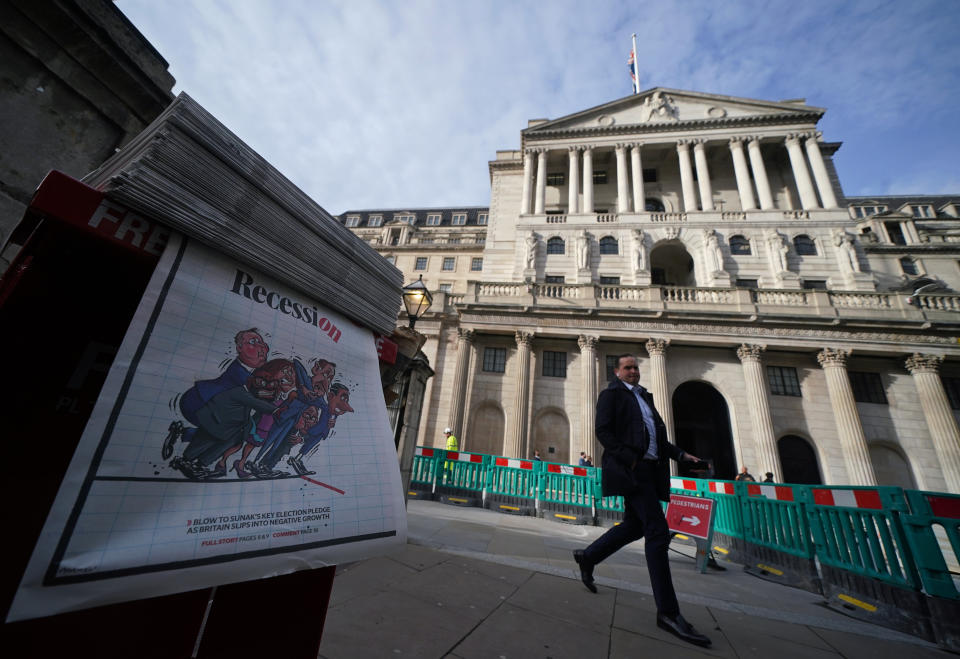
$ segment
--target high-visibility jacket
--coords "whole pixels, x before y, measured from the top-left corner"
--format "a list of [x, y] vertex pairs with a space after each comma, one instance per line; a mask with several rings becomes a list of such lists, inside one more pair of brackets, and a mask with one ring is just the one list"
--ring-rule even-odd
[[446, 450], [453, 451], [458, 451], [458, 442], [457, 437], [451, 434], [447, 439], [446, 446]]

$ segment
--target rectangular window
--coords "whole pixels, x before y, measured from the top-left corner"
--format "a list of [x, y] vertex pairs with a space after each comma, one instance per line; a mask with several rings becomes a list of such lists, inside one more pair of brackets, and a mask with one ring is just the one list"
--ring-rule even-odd
[[392, 255], [388, 255], [384, 257], [387, 262], [395, 265], [396, 263], [396, 257]]
[[657, 182], [657, 169], [642, 169], [643, 183], [653, 183]]
[[735, 286], [739, 288], [758, 289], [758, 279], [737, 279], [735, 285]]
[[951, 409], [956, 410], [960, 410], [960, 378], [952, 377], [941, 377], [942, 382], [950, 404]]
[[899, 222], [885, 222], [884, 225], [891, 242], [898, 245], [905, 245], [906, 242], [902, 228]]
[[452, 283], [440, 283], [438, 289], [439, 291], [445, 293], [452, 293]]
[[359, 226], [360, 220], [360, 216], [348, 216], [346, 219], [346, 226], [350, 228]]
[[548, 186], [562, 186], [565, 182], [565, 178], [563, 173], [547, 173], [546, 184]]
[[914, 217], [927, 218], [933, 217], [932, 207], [928, 205], [914, 205], [910, 207]]
[[488, 347], [484, 349], [482, 370], [485, 372], [504, 373], [505, 369], [506, 348], [494, 348]]
[[620, 284], [620, 276], [600, 276], [600, 285], [619, 286]]
[[849, 371], [848, 373], [855, 401], [860, 402], [882, 404], [887, 404], [887, 400], [880, 375], [879, 373]]
[[486, 225], [488, 222], [488, 213], [484, 212], [482, 213], [478, 213], [477, 218], [477, 225]]
[[595, 170], [593, 173], [593, 182], [595, 185], [600, 184], [607, 184], [607, 172], [604, 170]]
[[552, 275], [545, 275], [545, 284], [564, 284], [564, 276]]
[[417, 257], [415, 264], [415, 270], [427, 270], [427, 257]]
[[415, 224], [415, 215], [411, 214], [395, 214], [394, 217], [395, 221], [411, 224]]
[[455, 268], [455, 257], [444, 257], [442, 264], [442, 271], [453, 271]]
[[827, 290], [827, 284], [826, 280], [811, 280], [803, 279], [803, 288], [807, 290]]
[[775, 395], [796, 396], [801, 396], [801, 392], [796, 369], [791, 367], [767, 366], [767, 373], [771, 394]]
[[613, 380], [616, 376], [614, 372], [616, 365], [618, 355], [607, 355], [605, 358], [605, 369], [606, 381], [609, 382]]
[[467, 213], [454, 213], [452, 216], [452, 225], [459, 226], [466, 225], [467, 217]]
[[382, 225], [382, 219], [383, 221], [382, 215], [371, 215], [368, 219], [368, 227], [378, 227]]
[[544, 351], [543, 353], [543, 365], [542, 376], [566, 378], [566, 352]]
[[483, 264], [483, 258], [479, 257], [474, 257], [471, 261], [471, 271], [481, 271]]
[[439, 226], [441, 223], [441, 214], [428, 214], [426, 217], [426, 226]]

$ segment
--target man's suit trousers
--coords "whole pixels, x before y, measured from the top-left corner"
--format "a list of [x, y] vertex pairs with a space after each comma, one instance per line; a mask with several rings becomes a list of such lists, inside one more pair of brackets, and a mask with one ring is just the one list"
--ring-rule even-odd
[[655, 487], [657, 463], [642, 461], [636, 468], [636, 473], [641, 484], [636, 492], [624, 497], [625, 513], [623, 521], [606, 532], [584, 550], [584, 558], [592, 564], [598, 564], [628, 544], [645, 537], [645, 555], [652, 588], [658, 612], [670, 616], [680, 612], [671, 577], [668, 556], [670, 533]]

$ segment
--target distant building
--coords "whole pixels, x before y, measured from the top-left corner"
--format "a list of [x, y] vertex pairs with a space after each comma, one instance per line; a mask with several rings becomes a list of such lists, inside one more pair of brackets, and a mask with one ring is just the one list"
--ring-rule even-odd
[[642, 383], [652, 391], [673, 442], [712, 461], [717, 477], [732, 478], [742, 464], [757, 473], [773, 472], [777, 481], [866, 485], [875, 483], [960, 492], [960, 345], [960, 196], [845, 198], [832, 161], [840, 142], [823, 142], [816, 126], [825, 111], [798, 100], [774, 102], [657, 88], [557, 119], [532, 121], [521, 133], [520, 149], [500, 151], [490, 165], [490, 207], [348, 211], [338, 218], [414, 280], [420, 275], [437, 295], [432, 310], [416, 326], [429, 337], [424, 348], [438, 374], [429, 383], [419, 442], [441, 447], [443, 427], [451, 426], [466, 451], [530, 458], [536, 449], [548, 461], [569, 462], [582, 451], [599, 457], [593, 430], [595, 397], [611, 376], [616, 355], [630, 352], [641, 359]]
[[[110, 0], [7, 0], [0, 4], [0, 109], [0, 245], [21, 218], [39, 182], [53, 168], [79, 179], [92, 170], [148, 125], [171, 102], [174, 80], [167, 70], [168, 64]], [[9, 259], [0, 257], [0, 272]]]

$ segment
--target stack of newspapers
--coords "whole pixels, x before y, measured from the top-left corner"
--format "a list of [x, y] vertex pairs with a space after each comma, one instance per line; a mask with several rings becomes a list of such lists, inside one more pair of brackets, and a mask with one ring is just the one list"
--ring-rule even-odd
[[86, 184], [101, 190], [118, 203], [166, 225], [272, 277], [347, 316], [351, 320], [388, 336], [394, 330], [401, 301], [402, 273], [352, 233], [183, 92], [149, 127], [83, 180]]

